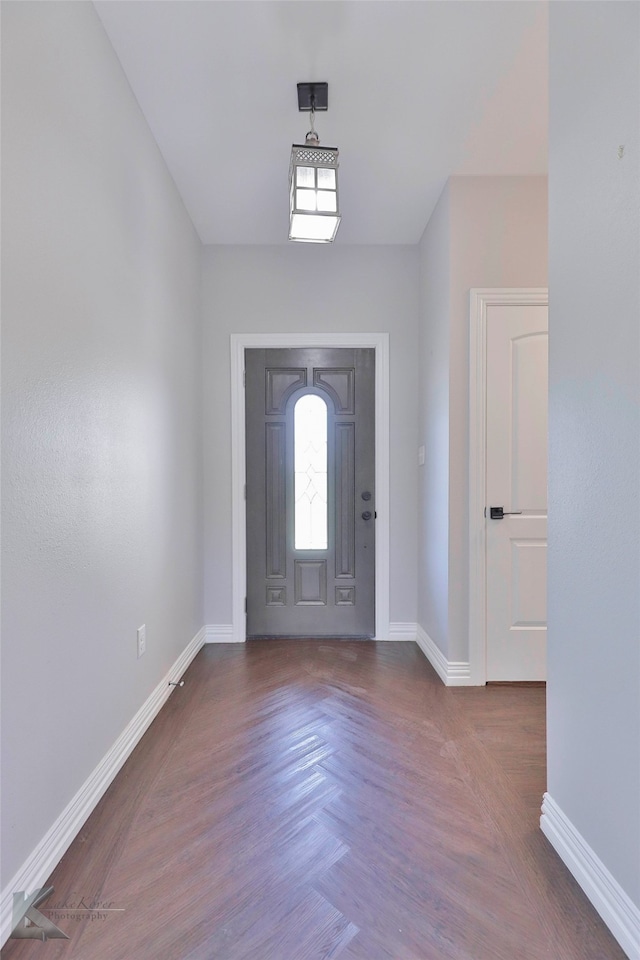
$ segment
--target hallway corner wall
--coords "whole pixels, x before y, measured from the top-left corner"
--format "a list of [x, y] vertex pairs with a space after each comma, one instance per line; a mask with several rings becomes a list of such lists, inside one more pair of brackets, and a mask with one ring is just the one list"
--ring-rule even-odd
[[559, 810], [635, 905], [635, 957], [640, 957], [640, 193], [640, 4], [619, 2], [550, 4], [550, 302], [549, 467], [548, 793]]
[[[3, 367], [2, 844], [3, 888], [15, 877], [203, 625], [201, 584], [200, 243], [92, 3], [2, 3], [2, 275]], [[138, 659], [136, 630], [146, 624], [147, 652]]]
[[[421, 625], [451, 662], [466, 662], [469, 658], [468, 627], [469, 557], [468, 540], [469, 518], [469, 291], [476, 287], [545, 287], [547, 283], [547, 176], [451, 176], [426, 228], [421, 245], [422, 306], [421, 323], [421, 356], [423, 364], [436, 366], [439, 385], [437, 401], [432, 397], [433, 383], [422, 377], [420, 407], [423, 418], [419, 443], [425, 445], [427, 460], [434, 455], [438, 463], [421, 473], [421, 508], [434, 515], [434, 505], [427, 506], [428, 477], [438, 475], [440, 518], [429, 520], [442, 552], [445, 538], [442, 526], [446, 515], [447, 580], [441, 563], [422, 565], [420, 595], [437, 599], [423, 615], [432, 621]], [[427, 532], [424, 514], [420, 520], [423, 537]], [[443, 271], [448, 275], [448, 291]], [[445, 508], [445, 473], [447, 503]], [[448, 248], [448, 259], [442, 254]]]

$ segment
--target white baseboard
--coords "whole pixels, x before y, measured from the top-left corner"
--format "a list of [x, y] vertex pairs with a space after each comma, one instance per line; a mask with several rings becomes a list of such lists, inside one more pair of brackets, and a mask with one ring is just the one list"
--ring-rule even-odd
[[640, 960], [640, 908], [633, 903], [589, 845], [549, 794], [545, 792], [540, 823], [542, 831], [585, 893], [630, 960]]
[[234, 635], [233, 624], [210, 624], [205, 626], [205, 643], [226, 643], [243, 642]]
[[190, 642], [165, 676], [159, 683], [110, 749], [51, 827], [31, 854], [0, 894], [0, 945], [4, 944], [11, 934], [11, 929], [14, 893], [24, 891], [29, 893], [43, 885], [70, 845], [172, 692], [169, 682], [180, 678], [205, 642], [205, 628], [202, 628]]
[[[244, 642], [235, 636], [232, 624], [210, 624], [205, 627], [205, 643], [227, 643]], [[392, 641], [416, 641], [416, 623], [407, 623], [399, 622], [389, 624], [389, 635], [386, 639]]]
[[416, 640], [417, 623], [394, 622], [389, 624], [389, 635], [388, 639], [391, 641], [405, 641], [415, 642]]
[[[233, 624], [210, 624], [205, 627], [206, 643], [228, 643], [243, 642], [234, 635]], [[392, 641], [416, 641], [416, 623], [409, 623], [399, 622], [389, 624], [389, 635], [386, 639]]]
[[432, 639], [418, 624], [416, 634], [416, 642], [439, 676], [444, 684], [448, 686], [465, 686], [474, 685], [471, 676], [470, 663], [466, 661], [449, 661]]

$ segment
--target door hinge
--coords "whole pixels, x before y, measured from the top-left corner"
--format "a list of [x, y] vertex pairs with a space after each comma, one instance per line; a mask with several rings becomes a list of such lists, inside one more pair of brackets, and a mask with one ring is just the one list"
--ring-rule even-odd
[[243, 387], [246, 387], [246, 370], [243, 370]]
[[245, 615], [247, 612], [247, 597], [245, 597], [244, 600], [244, 609]]
[[247, 488], [245, 483], [244, 486], [244, 498], [246, 502], [247, 496]]

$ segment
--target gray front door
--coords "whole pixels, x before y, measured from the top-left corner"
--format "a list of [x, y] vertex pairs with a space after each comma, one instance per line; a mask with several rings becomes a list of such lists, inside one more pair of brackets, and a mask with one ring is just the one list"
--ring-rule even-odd
[[294, 349], [250, 349], [245, 352], [247, 572], [247, 637], [372, 637], [375, 633], [375, 469], [374, 430], [375, 353], [373, 349], [298, 348]]

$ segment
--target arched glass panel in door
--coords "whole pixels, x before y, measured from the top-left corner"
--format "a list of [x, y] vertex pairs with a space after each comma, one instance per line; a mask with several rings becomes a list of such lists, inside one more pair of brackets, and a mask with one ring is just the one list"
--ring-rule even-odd
[[318, 395], [306, 394], [297, 401], [294, 408], [294, 470], [295, 474], [294, 495], [294, 544], [296, 550], [326, 550], [328, 542], [327, 473], [327, 405]]

